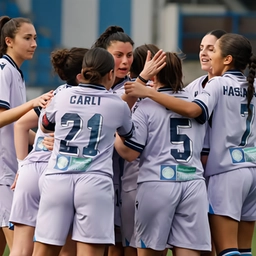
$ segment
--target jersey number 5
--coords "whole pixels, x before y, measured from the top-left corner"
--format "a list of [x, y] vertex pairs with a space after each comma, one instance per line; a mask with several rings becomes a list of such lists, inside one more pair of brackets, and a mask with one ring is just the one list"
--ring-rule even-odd
[[175, 149], [171, 149], [170, 151], [171, 155], [175, 158], [176, 161], [181, 162], [188, 162], [192, 156], [192, 142], [189, 137], [185, 134], [181, 134], [179, 130], [181, 128], [190, 128], [192, 127], [190, 119], [182, 118], [171, 118], [170, 123], [170, 140], [173, 145], [178, 145], [183, 144], [184, 150], [184, 152], [179, 151], [181, 150]]

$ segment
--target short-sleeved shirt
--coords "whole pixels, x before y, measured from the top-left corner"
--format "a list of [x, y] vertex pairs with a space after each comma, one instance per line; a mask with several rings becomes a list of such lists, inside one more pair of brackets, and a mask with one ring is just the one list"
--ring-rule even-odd
[[[32, 150], [30, 152], [23, 161], [23, 164], [25, 164], [37, 162], [48, 162], [52, 152], [47, 149], [43, 144], [44, 137], [46, 137], [50, 136], [49, 133], [44, 133], [41, 128], [42, 120], [42, 118], [45, 113], [45, 109], [39, 108], [41, 107], [36, 107], [34, 110], [35, 112], [38, 116], [38, 127], [35, 138]], [[62, 90], [67, 88], [71, 88], [71, 86], [67, 84], [64, 84], [59, 86], [59, 87], [55, 89], [54, 94], [55, 95]]]
[[[133, 119], [135, 130], [133, 137], [125, 140], [125, 145], [141, 153], [140, 156], [140, 166], [138, 178], [138, 183], [150, 181], [184, 181], [196, 179], [203, 179], [203, 168], [200, 159], [200, 154], [202, 149], [205, 130], [205, 125], [201, 125], [193, 119], [187, 118], [177, 114], [167, 109], [163, 106], [147, 98], [140, 102], [132, 117]], [[178, 93], [174, 93], [170, 88], [160, 88], [159, 91], [182, 99], [189, 100], [193, 99], [189, 93], [182, 91]]]
[[133, 127], [130, 110], [127, 104], [118, 96], [111, 91], [106, 90], [104, 86], [100, 85], [84, 84], [78, 86], [69, 88], [70, 89], [60, 91], [53, 99], [49, 105], [43, 118], [43, 124], [46, 125], [51, 123], [55, 123], [55, 133], [54, 148], [45, 174], [63, 173], [92, 172], [101, 173], [107, 175], [113, 176], [112, 161], [113, 148], [116, 130], [121, 136], [130, 137], [133, 131]]
[[212, 112], [212, 128], [209, 138], [209, 142], [211, 146], [206, 167], [206, 176], [209, 176], [229, 171], [240, 168], [249, 167], [254, 167], [256, 164], [256, 130], [255, 113], [256, 99], [254, 94], [250, 106], [251, 112], [251, 116], [248, 115], [247, 98], [246, 99], [248, 85], [246, 77], [239, 71], [228, 71], [222, 75], [224, 76], [211, 78], [202, 93], [195, 98], [194, 102], [202, 108], [202, 113], [197, 119], [202, 123], [208, 120]]
[[[16, 107], [26, 102], [26, 90], [22, 72], [10, 56], [4, 54], [0, 61], [0, 108], [8, 109]], [[13, 183], [18, 166], [17, 161], [14, 143], [14, 134], [13, 123], [0, 128], [0, 184], [5, 185], [10, 185]]]

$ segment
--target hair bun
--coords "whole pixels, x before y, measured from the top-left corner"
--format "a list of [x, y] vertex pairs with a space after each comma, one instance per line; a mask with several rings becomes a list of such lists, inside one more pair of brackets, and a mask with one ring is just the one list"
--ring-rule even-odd
[[113, 33], [123, 32], [124, 34], [124, 32], [123, 28], [122, 28], [118, 26], [109, 26], [111, 27], [107, 28], [106, 32], [109, 34], [115, 34]]

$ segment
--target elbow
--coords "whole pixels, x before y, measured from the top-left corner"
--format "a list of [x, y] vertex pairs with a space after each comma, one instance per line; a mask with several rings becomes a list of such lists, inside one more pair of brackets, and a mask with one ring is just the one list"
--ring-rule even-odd
[[135, 160], [137, 158], [132, 156], [128, 156], [124, 158], [126, 161], [131, 162]]

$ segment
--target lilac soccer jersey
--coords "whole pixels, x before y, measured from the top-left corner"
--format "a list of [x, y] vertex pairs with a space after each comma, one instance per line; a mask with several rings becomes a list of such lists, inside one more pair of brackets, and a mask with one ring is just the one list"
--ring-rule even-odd
[[[125, 140], [125, 145], [141, 153], [140, 158], [140, 168], [138, 178], [138, 183], [149, 181], [184, 181], [196, 179], [203, 179], [203, 169], [200, 160], [200, 154], [202, 149], [205, 130], [205, 125], [201, 125], [193, 119], [183, 117], [171, 111], [149, 99], [144, 99], [133, 114], [133, 120], [135, 128], [135, 132], [132, 138]], [[168, 88], [160, 88], [159, 91], [177, 97], [187, 100], [191, 100], [191, 95], [184, 91], [174, 94], [172, 90]]]
[[[26, 94], [25, 83], [23, 77], [22, 71], [18, 67], [14, 61], [8, 55], [4, 55], [0, 60], [0, 108], [8, 109], [16, 107], [26, 102]], [[10, 185], [13, 183], [15, 175], [17, 171], [18, 166], [17, 162], [15, 149], [14, 144], [14, 136], [13, 124], [8, 125], [0, 129], [0, 185]]]
[[192, 97], [196, 97], [198, 94], [202, 93], [203, 89], [203, 84], [207, 82], [208, 81], [208, 77], [209, 76], [206, 75], [202, 76], [194, 80], [185, 87], [185, 91], [189, 93], [189, 95], [194, 96]]
[[100, 85], [81, 84], [81, 85], [64, 90], [58, 93], [53, 99], [46, 111], [43, 122], [45, 126], [56, 122], [54, 148], [45, 174], [68, 173], [95, 172], [113, 176], [112, 163], [112, 157], [115, 131], [117, 130], [120, 135], [125, 136], [131, 136], [133, 129], [132, 122], [130, 116], [131, 114], [128, 105], [117, 96]]
[[202, 93], [195, 98], [194, 102], [198, 104], [203, 110], [202, 115], [197, 119], [202, 123], [207, 121], [213, 110], [212, 119], [212, 129], [209, 138], [209, 142], [211, 147], [206, 167], [206, 176], [209, 176], [245, 167], [255, 167], [256, 159], [256, 135], [255, 110], [256, 100], [255, 95], [252, 99], [250, 106], [251, 112], [251, 116], [248, 115], [247, 102], [246, 96], [247, 92], [247, 83], [245, 75], [238, 71], [228, 71], [221, 77], [215, 77], [210, 80]]

